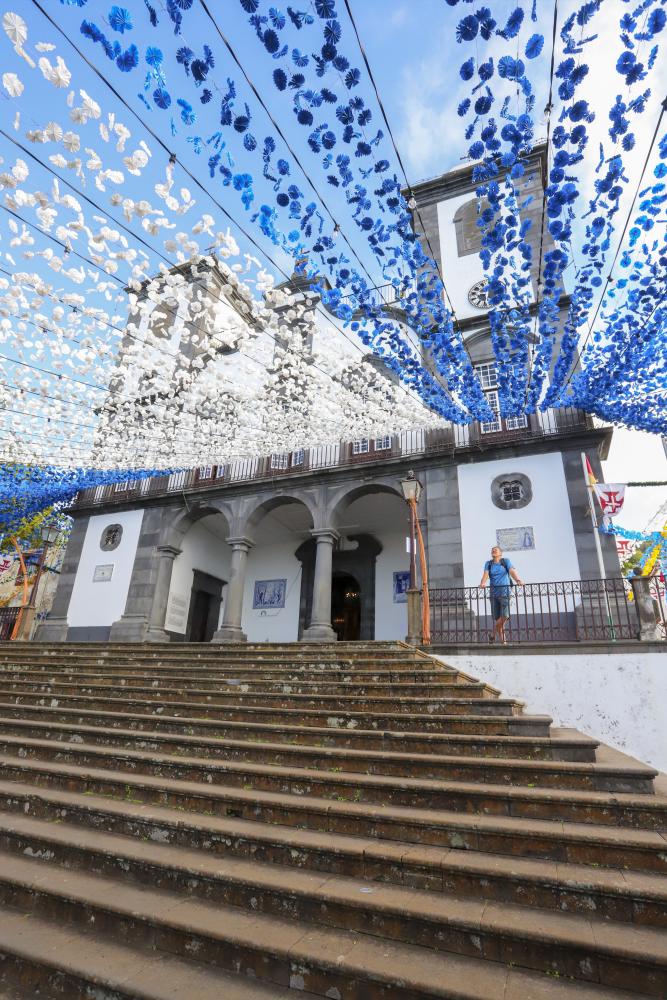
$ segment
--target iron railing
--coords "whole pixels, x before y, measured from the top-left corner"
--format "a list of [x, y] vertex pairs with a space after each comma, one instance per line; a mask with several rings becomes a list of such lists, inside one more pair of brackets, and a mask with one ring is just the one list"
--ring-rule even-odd
[[0, 641], [6, 641], [10, 640], [16, 621], [21, 610], [21, 607], [0, 607]]
[[[584, 580], [532, 583], [508, 588], [510, 605], [509, 610], [510, 617], [505, 626], [506, 641], [513, 643], [559, 642], [564, 641], [638, 639], [639, 625], [634, 602], [629, 599], [629, 587], [621, 577], [602, 580]], [[493, 628], [490, 588], [466, 587], [461, 588], [431, 589], [429, 593], [431, 612], [431, 639], [433, 643], [488, 644]]]
[[180, 471], [171, 475], [94, 488], [80, 492], [75, 506], [86, 506], [184, 491], [188, 492], [249, 482], [269, 481], [297, 475], [401, 459], [451, 455], [465, 450], [478, 451], [501, 444], [543, 439], [574, 431], [584, 431], [595, 427], [592, 418], [579, 409], [563, 408], [525, 418], [525, 425], [515, 426], [516, 422], [500, 420], [493, 425], [474, 422], [469, 425], [452, 425], [433, 430], [418, 430], [349, 442], [344, 442], [268, 456], [241, 459], [227, 463]]

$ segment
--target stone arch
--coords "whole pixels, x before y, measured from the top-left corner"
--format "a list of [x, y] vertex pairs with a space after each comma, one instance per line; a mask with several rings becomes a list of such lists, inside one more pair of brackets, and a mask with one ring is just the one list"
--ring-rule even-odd
[[351, 487], [347, 485], [339, 488], [330, 495], [327, 507], [327, 522], [334, 530], [340, 522], [340, 518], [344, 511], [357, 499], [374, 493], [394, 495], [403, 500], [399, 479], [388, 477], [383, 477]]
[[271, 495], [249, 498], [244, 501], [244, 508], [239, 513], [238, 519], [240, 534], [252, 538], [253, 533], [264, 516], [287, 504], [300, 504], [307, 512], [311, 521], [311, 528], [319, 527], [321, 520], [321, 510], [310, 491], [293, 490], [289, 492], [272, 493]]
[[204, 518], [214, 515], [221, 515], [225, 518], [230, 534], [234, 523], [234, 511], [231, 505], [219, 499], [207, 501], [171, 511], [165, 516], [161, 533], [160, 545], [178, 547], [192, 525]]

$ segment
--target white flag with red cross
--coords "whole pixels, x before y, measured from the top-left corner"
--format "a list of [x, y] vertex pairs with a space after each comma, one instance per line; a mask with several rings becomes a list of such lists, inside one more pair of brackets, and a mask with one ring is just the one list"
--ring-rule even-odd
[[621, 511], [623, 506], [625, 493], [625, 484], [613, 484], [595, 483], [594, 488], [602, 513], [607, 517], [612, 517]]

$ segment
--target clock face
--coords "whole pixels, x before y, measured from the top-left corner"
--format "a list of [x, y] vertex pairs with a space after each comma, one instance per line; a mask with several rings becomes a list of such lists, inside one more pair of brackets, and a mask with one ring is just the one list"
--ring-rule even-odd
[[485, 278], [473, 284], [468, 293], [468, 300], [473, 307], [484, 310], [488, 309], [487, 283]]

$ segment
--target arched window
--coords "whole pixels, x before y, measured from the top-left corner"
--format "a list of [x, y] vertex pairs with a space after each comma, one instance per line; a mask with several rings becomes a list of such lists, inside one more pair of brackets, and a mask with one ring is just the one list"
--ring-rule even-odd
[[457, 252], [459, 257], [479, 252], [481, 248], [482, 237], [483, 233], [477, 224], [479, 216], [486, 206], [486, 201], [479, 203], [477, 198], [473, 198], [459, 207], [454, 216], [454, 222], [457, 245]]

